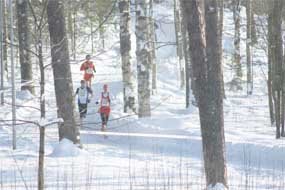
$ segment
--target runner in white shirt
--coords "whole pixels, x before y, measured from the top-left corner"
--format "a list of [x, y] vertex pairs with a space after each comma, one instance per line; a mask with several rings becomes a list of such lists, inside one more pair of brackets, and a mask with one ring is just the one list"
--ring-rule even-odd
[[87, 109], [87, 104], [89, 103], [90, 99], [93, 95], [92, 89], [85, 85], [87, 84], [86, 83], [85, 80], [81, 80], [81, 87], [77, 88], [75, 95], [76, 96], [77, 94], [78, 98], [78, 105], [80, 116], [80, 118], [84, 118], [86, 117]]

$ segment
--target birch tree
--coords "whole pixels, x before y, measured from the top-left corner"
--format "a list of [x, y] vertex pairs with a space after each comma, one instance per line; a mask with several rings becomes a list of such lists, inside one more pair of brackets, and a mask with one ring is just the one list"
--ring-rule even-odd
[[191, 60], [195, 82], [197, 84], [198, 108], [199, 106], [200, 124], [201, 128], [203, 149], [204, 167], [205, 169], [207, 186], [213, 186], [220, 182], [226, 186], [227, 186], [226, 164], [225, 159], [224, 131], [223, 108], [223, 100], [221, 74], [221, 66], [219, 38], [217, 0], [205, 0], [205, 6], [204, 1], [196, 0], [190, 1], [184, 0], [184, 7], [183, 11], [189, 15], [187, 19], [187, 24], [189, 36], [189, 43], [191, 54]]
[[73, 101], [73, 90], [69, 58], [68, 43], [65, 26], [64, 8], [62, 0], [49, 0], [47, 6], [48, 23], [50, 36], [51, 49], [52, 65], [54, 78], [54, 82], [56, 97], [56, 101], [58, 109], [58, 117], [63, 119], [64, 123], [59, 126], [59, 136], [60, 140], [63, 138], [67, 138], [75, 143], [79, 143], [79, 132], [76, 121], [75, 107]]
[[123, 82], [124, 104], [124, 112], [126, 112], [129, 110], [133, 110], [134, 112], [134, 104], [135, 98], [134, 94], [135, 94], [134, 90], [133, 81], [133, 74], [132, 69], [130, 52], [131, 50], [131, 44], [130, 23], [131, 20], [130, 15], [130, 0], [120, 0], [119, 4], [120, 14], [120, 49], [121, 55]]
[[151, 68], [150, 61], [150, 50], [149, 52], [150, 47], [149, 36], [148, 32], [149, 22], [148, 16], [149, 16], [148, 10], [149, 0], [137, 0], [136, 3], [136, 47], [137, 69], [138, 91], [138, 113], [139, 117], [147, 117], [151, 115], [150, 102], [150, 66]]

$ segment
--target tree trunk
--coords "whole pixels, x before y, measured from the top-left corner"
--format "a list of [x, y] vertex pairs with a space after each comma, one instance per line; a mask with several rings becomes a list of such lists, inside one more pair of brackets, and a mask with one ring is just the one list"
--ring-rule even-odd
[[184, 11], [189, 13], [188, 23], [189, 41], [194, 78], [196, 79], [198, 101], [203, 148], [204, 164], [205, 169], [207, 186], [213, 186], [220, 182], [226, 186], [227, 186], [227, 182], [225, 157], [223, 115], [223, 100], [221, 76], [221, 64], [219, 38], [217, 4], [217, 0], [206, 0], [205, 8], [203, 2], [199, 0], [185, 1]]
[[[17, 0], [17, 10], [18, 30], [19, 46], [19, 50], [21, 69], [21, 82], [24, 83], [28, 82], [33, 80], [32, 63], [30, 57], [30, 51], [29, 53], [30, 46], [30, 42], [28, 18], [28, 0]], [[34, 89], [32, 85], [28, 84], [29, 85], [23, 85], [20, 90], [28, 90], [32, 93], [34, 93]]]
[[153, 0], [150, 0], [150, 19], [150, 30], [151, 48], [151, 62], [152, 80], [152, 94], [154, 94], [154, 92], [157, 88], [157, 72], [156, 55], [156, 45], [155, 47], [156, 41], [156, 36], [155, 21], [153, 15]]
[[235, 28], [234, 41], [234, 60], [235, 76], [236, 74], [235, 78], [237, 78], [241, 79], [242, 77], [242, 69], [240, 59], [241, 61], [240, 50], [240, 13], [241, 9], [240, 0], [232, 0], [233, 10], [233, 16]]
[[282, 109], [282, 97], [281, 99], [282, 93], [282, 87], [283, 89], [282, 80], [283, 76], [282, 75], [283, 54], [282, 29], [282, 11], [283, 1], [281, 0], [275, 0], [273, 4], [273, 9], [270, 10], [269, 17], [269, 22], [272, 22], [268, 25], [270, 26], [268, 34], [271, 34], [272, 46], [270, 47], [271, 55], [270, 59], [272, 67], [272, 90], [274, 105], [275, 114], [276, 134], [276, 138], [280, 138], [281, 134], [280, 128], [282, 123], [281, 119]]
[[[42, 38], [41, 31], [39, 31], [40, 33], [38, 43], [38, 53], [39, 57], [40, 77], [40, 102], [41, 118], [44, 119], [46, 110], [45, 107], [45, 71], [43, 59], [42, 48]], [[40, 142], [39, 153], [38, 180], [38, 190], [43, 190], [44, 188], [44, 164], [45, 144], [45, 127], [40, 126], [39, 128], [40, 132]]]
[[4, 68], [6, 72], [6, 77], [8, 80], [8, 30], [7, 32], [8, 28], [7, 21], [8, 16], [7, 11], [7, 6], [6, 1], [3, 1], [3, 14], [2, 12], [3, 20], [3, 58]]
[[150, 41], [148, 32], [149, 32], [148, 25], [149, 27], [149, 21], [147, 11], [148, 13], [147, 5], [149, 4], [149, 0], [136, 0], [136, 37], [137, 41], [136, 54], [137, 60], [138, 94], [138, 113], [139, 117], [148, 117], [151, 115], [150, 104], [150, 65], [150, 54], [149, 50], [150, 46]]
[[[188, 16], [184, 14], [184, 11], [182, 11], [181, 18], [181, 30], [182, 34], [183, 50], [184, 54], [185, 70], [185, 78], [186, 84], [185, 82], [186, 89], [185, 87], [186, 94], [185, 99], [186, 97], [185, 103], [186, 101], [186, 108], [189, 108], [191, 101], [190, 100], [192, 92], [191, 91], [190, 72], [191, 72], [190, 53], [188, 43], [189, 45], [189, 39], [187, 33], [187, 27], [186, 16]], [[183, 10], [183, 1], [181, 1], [180, 4], [180, 10]]]
[[76, 22], [77, 12], [74, 7], [73, 18], [73, 42], [72, 46], [73, 44], [72, 50], [73, 48], [73, 59], [76, 60], [76, 55], [77, 53], [76, 48], [77, 42], [76, 44], [77, 36], [77, 28], [76, 24], [77, 24]]
[[52, 68], [53, 68], [54, 82], [56, 97], [56, 101], [58, 109], [58, 117], [63, 119], [64, 123], [59, 126], [59, 136], [60, 140], [63, 138], [67, 138], [75, 143], [79, 143], [80, 138], [79, 134], [78, 125], [76, 121], [75, 107], [73, 103], [73, 89], [69, 58], [68, 43], [65, 27], [64, 9], [62, 0], [49, 0], [47, 7], [48, 23], [50, 36], [51, 46]]
[[220, 55], [221, 60], [221, 64], [222, 76], [221, 74], [222, 80], [221, 78], [222, 84], [222, 92], [225, 99], [226, 97], [226, 95], [224, 85], [223, 68], [223, 24], [224, 26], [223, 22], [224, 12], [223, 14], [224, 10], [224, 0], [219, 0], [217, 1], [219, 10], [218, 13], [219, 13], [218, 16], [219, 35], [219, 42], [221, 47], [220, 51], [221, 57]]
[[130, 15], [130, 0], [120, 0], [119, 4], [120, 14], [120, 47], [122, 66], [123, 81], [124, 103], [124, 110], [125, 114], [129, 110], [135, 111], [134, 103], [135, 101], [135, 95], [133, 83], [133, 74], [132, 69], [130, 52], [131, 50], [131, 44], [130, 23], [131, 20]]
[[246, 26], [247, 30], [246, 34], [247, 38], [246, 43], [246, 52], [247, 70], [247, 94], [250, 95], [252, 94], [253, 88], [252, 70], [252, 60], [251, 47], [252, 41], [251, 43], [251, 38], [252, 20], [251, 22], [252, 16], [252, 10], [251, 10], [252, 5], [251, 0], [247, 0], [246, 3], [246, 8], [247, 24]]
[[[68, 6], [67, 19], [68, 32], [71, 44], [73, 45], [74, 41], [73, 43], [74, 39], [74, 29], [72, 14], [73, 16], [73, 9], [72, 2], [73, 1], [69, 0], [67, 6]], [[71, 53], [73, 56], [74, 52], [74, 48], [73, 47], [69, 48], [71, 49]]]
[[256, 23], [254, 17], [254, 12], [253, 7], [251, 7], [252, 11], [251, 9], [251, 45], [253, 46], [258, 43], [256, 27]]
[[[267, 83], [268, 93], [268, 97], [269, 109], [271, 125], [273, 125], [275, 121], [274, 107], [273, 100], [273, 96], [272, 89], [273, 91], [272, 82], [272, 78], [273, 74], [272, 69], [272, 52], [271, 48], [268, 48], [268, 79]], [[268, 47], [273, 47], [272, 30], [272, 14], [269, 14], [268, 19], [268, 38], [267, 36], [268, 42]]]
[[177, 50], [176, 48], [178, 60], [180, 72], [180, 87], [181, 89], [184, 88], [185, 84], [185, 69], [183, 63], [183, 46], [182, 41], [181, 24], [181, 13], [180, 9], [179, 0], [174, 0], [174, 16], [175, 30], [176, 40], [176, 44]]
[[[4, 76], [5, 72], [4, 70], [3, 53], [3, 13], [2, 15], [3, 9], [3, 1], [0, 1], [0, 15], [1, 13], [0, 18], [0, 66], [1, 74], [0, 89], [3, 89], [4, 87]], [[3, 107], [4, 104], [4, 93], [2, 92], [0, 96], [0, 102]]]

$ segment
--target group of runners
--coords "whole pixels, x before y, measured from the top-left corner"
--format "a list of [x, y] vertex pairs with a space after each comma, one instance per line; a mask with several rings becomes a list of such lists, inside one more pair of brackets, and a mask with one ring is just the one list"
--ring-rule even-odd
[[[92, 81], [92, 77], [93, 79], [96, 72], [95, 66], [91, 60], [91, 56], [87, 55], [85, 60], [82, 64], [80, 68], [80, 71], [84, 71], [84, 76], [82, 80], [80, 82], [80, 87], [78, 87], [76, 91], [74, 96], [77, 96], [79, 113], [80, 113], [80, 118], [82, 119], [86, 117], [88, 105], [91, 101], [90, 101], [93, 96], [92, 85], [91, 87]], [[101, 130], [105, 130], [106, 129], [111, 109], [110, 108], [110, 104], [111, 102], [107, 84], [104, 84], [103, 87], [99, 100], [95, 102], [99, 106], [98, 113], [100, 113], [102, 124]]]

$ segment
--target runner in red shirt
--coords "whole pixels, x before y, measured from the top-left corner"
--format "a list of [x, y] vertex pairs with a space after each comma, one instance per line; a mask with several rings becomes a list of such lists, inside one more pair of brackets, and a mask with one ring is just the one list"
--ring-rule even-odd
[[84, 71], [84, 79], [87, 83], [87, 85], [90, 89], [91, 87], [91, 80], [93, 76], [94, 78], [94, 73], [96, 73], [95, 67], [92, 61], [91, 62], [91, 57], [90, 55], [86, 55], [86, 59], [84, 63], [83, 62], [80, 68], [81, 71]]

